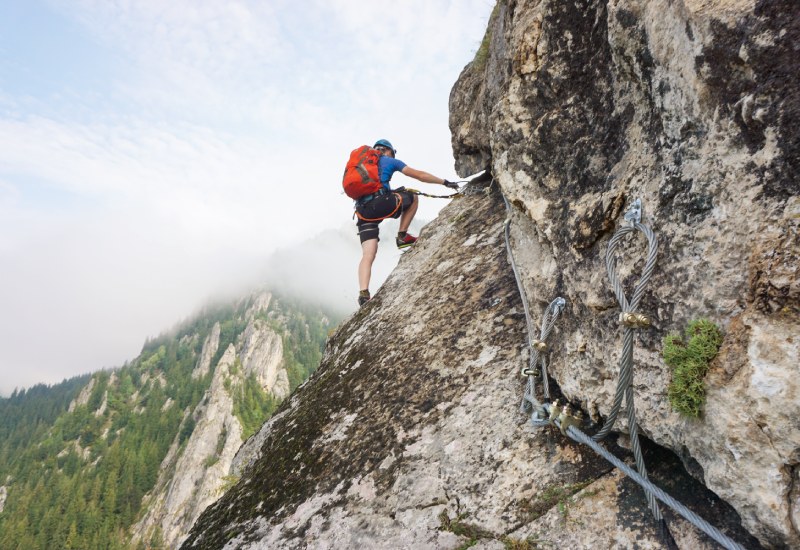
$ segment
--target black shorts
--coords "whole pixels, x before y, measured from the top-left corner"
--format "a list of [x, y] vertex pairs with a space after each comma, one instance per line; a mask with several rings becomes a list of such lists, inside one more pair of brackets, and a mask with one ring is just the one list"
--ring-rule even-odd
[[415, 197], [412, 193], [399, 189], [389, 194], [379, 196], [371, 200], [362, 206], [357, 206], [356, 209], [359, 215], [357, 223], [359, 237], [362, 243], [368, 240], [375, 239], [379, 240], [379, 224], [383, 219], [390, 218], [398, 218], [408, 208], [413, 204]]

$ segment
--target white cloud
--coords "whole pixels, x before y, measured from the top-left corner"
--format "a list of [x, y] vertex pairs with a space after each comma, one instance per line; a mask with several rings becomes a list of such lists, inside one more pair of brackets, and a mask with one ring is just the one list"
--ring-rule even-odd
[[[446, 106], [451, 86], [480, 43], [492, 0], [372, 2], [337, 0], [297, 2], [284, 1], [148, 0], [53, 0], [59, 24], [70, 24], [69, 43], [77, 37], [87, 42], [80, 55], [103, 54], [102, 71], [81, 83], [39, 78], [0, 93], [0, 264], [4, 265], [4, 285], [0, 286], [0, 345], [4, 350], [1, 393], [37, 381], [54, 382], [67, 375], [119, 364], [135, 355], [145, 336], [154, 335], [197, 308], [204, 299], [222, 289], [253, 283], [263, 272], [264, 260], [273, 249], [292, 246], [351, 219], [352, 207], [340, 189], [341, 172], [351, 148], [384, 137], [392, 140], [408, 164], [446, 178], [454, 177]], [[418, 217], [432, 219], [444, 201], [428, 200], [423, 202]], [[12, 76], [57, 74], [51, 66], [30, 66]], [[0, 35], [0, 52], [12, 56], [27, 45], [6, 42]], [[83, 71], [96, 60], [61, 56]], [[38, 26], [21, 35], [33, 41], [52, 29]], [[354, 274], [351, 288], [334, 290], [336, 295], [356, 294]], [[395, 186], [410, 182], [398, 175]]]

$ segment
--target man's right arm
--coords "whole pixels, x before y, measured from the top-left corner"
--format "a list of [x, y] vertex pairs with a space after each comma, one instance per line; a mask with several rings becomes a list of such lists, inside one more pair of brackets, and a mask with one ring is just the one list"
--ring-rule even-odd
[[437, 177], [431, 174], [424, 171], [414, 169], [408, 166], [406, 166], [400, 171], [405, 175], [426, 183], [437, 184], [444, 184], [445, 180]]

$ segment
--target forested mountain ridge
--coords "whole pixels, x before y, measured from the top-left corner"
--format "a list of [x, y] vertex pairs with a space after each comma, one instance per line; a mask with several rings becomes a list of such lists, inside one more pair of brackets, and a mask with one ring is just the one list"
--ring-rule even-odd
[[318, 365], [332, 319], [320, 310], [263, 291], [234, 303], [210, 307], [173, 330], [147, 342], [138, 358], [122, 367], [68, 380], [54, 387], [37, 386], [0, 400], [0, 548], [100, 548], [173, 547], [204, 506], [218, 498], [225, 486], [232, 456], [241, 444]]

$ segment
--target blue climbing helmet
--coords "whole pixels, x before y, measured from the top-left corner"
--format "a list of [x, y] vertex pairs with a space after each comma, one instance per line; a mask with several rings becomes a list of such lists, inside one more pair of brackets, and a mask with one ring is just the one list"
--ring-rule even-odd
[[384, 139], [379, 139], [373, 146], [373, 148], [376, 148], [380, 146], [383, 147], [387, 148], [392, 151], [394, 157], [395, 156], [396, 156], [397, 151], [396, 150], [388, 140]]

